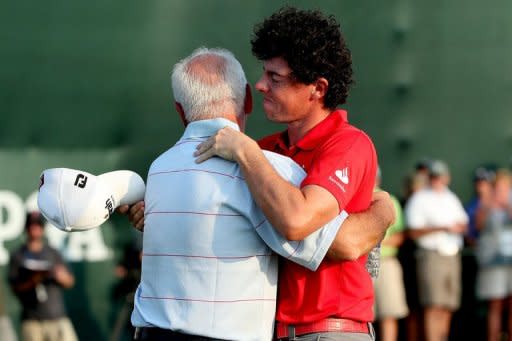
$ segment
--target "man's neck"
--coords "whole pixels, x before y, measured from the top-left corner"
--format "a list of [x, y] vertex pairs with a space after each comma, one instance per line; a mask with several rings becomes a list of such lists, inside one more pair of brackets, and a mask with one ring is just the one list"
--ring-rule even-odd
[[441, 192], [445, 191], [446, 187], [444, 184], [434, 183], [436, 184], [431, 184], [431, 186], [430, 186], [433, 191], [437, 192]]
[[307, 115], [304, 119], [295, 121], [289, 123], [287, 128], [288, 131], [289, 145], [292, 146], [294, 145], [300, 140], [313, 128], [327, 117], [331, 112], [331, 110], [323, 108], [312, 112]]

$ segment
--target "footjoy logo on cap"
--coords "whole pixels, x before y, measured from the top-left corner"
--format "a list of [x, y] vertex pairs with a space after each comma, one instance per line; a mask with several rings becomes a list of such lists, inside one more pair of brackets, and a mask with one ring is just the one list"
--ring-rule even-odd
[[343, 168], [345, 169], [335, 171], [335, 174], [339, 179], [342, 183], [347, 184], [349, 183], [349, 172], [348, 167]]

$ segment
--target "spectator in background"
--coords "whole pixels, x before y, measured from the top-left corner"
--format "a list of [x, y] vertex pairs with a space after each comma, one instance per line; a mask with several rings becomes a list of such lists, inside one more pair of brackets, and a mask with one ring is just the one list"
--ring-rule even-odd
[[130, 322], [130, 315], [134, 306], [134, 295], [141, 278], [142, 254], [142, 238], [138, 238], [124, 248], [123, 255], [119, 263], [115, 269], [115, 274], [119, 281], [114, 288], [114, 299], [122, 301], [122, 305], [117, 315], [115, 323], [108, 341], [116, 341], [122, 338], [123, 332], [127, 332], [130, 335], [134, 335], [135, 329]]
[[488, 301], [487, 334], [489, 341], [500, 340], [500, 336], [503, 312], [508, 309], [509, 316], [507, 324], [508, 340], [512, 340], [512, 221], [512, 205], [511, 174], [507, 169], [497, 170], [491, 199], [482, 203], [477, 210], [476, 226], [480, 229], [480, 237], [477, 243], [476, 253], [479, 266], [477, 278], [477, 297]]
[[0, 340], [5, 341], [16, 341], [16, 336], [10, 319], [6, 312], [4, 291], [3, 280], [0, 280]]
[[[405, 287], [406, 299], [407, 305], [409, 309], [409, 313], [405, 319], [406, 339], [413, 341], [421, 341], [424, 339], [422, 311], [418, 296], [418, 288], [416, 274], [416, 268], [415, 253], [417, 248], [415, 242], [410, 237], [406, 228], [405, 233], [405, 239], [399, 250], [398, 257], [403, 269], [403, 279]], [[406, 177], [404, 183], [404, 191], [400, 206], [405, 207], [411, 196], [416, 192], [426, 187], [428, 183], [428, 176], [424, 171], [423, 162], [419, 161], [415, 168], [415, 172]]]
[[44, 227], [45, 221], [39, 212], [30, 212], [27, 216], [25, 225], [26, 241], [20, 248], [11, 253], [8, 271], [8, 281], [15, 294], [19, 299], [22, 306], [21, 324], [22, 340], [27, 341], [73, 341], [77, 340], [74, 329], [66, 314], [62, 292], [62, 288], [71, 288], [74, 284], [74, 277], [65, 265], [59, 252], [47, 245], [44, 240]]
[[476, 224], [477, 212], [480, 206], [489, 204], [492, 196], [492, 184], [495, 174], [494, 172], [483, 167], [480, 167], [475, 170], [473, 179], [474, 195], [465, 208], [469, 218], [468, 229], [466, 236], [466, 240], [469, 246], [474, 246], [475, 243], [479, 235], [479, 229]]
[[424, 311], [425, 336], [427, 341], [445, 341], [449, 336], [452, 313], [459, 308], [461, 296], [461, 260], [460, 251], [463, 245], [462, 235], [466, 230], [468, 218], [461, 203], [454, 193], [448, 188], [450, 177], [448, 167], [441, 160], [431, 161], [429, 169], [430, 182], [428, 187], [417, 192], [412, 196], [406, 207], [406, 218], [410, 236], [416, 241], [418, 248], [416, 253], [419, 299]]
[[418, 161], [415, 166], [415, 175], [418, 175], [419, 177], [423, 176], [425, 180], [428, 180], [429, 175], [429, 171], [430, 163], [433, 161], [427, 158], [423, 158]]
[[[396, 212], [396, 218], [394, 223], [388, 229], [384, 239], [381, 243], [381, 258], [379, 275], [374, 282], [375, 292], [375, 309], [376, 319], [379, 323], [379, 339], [383, 341], [396, 341], [398, 338], [398, 319], [403, 318], [408, 314], [403, 277], [402, 268], [397, 258], [398, 249], [404, 240], [404, 226], [401, 206], [397, 199], [393, 196], [391, 196]], [[379, 167], [376, 179], [376, 188], [378, 191], [381, 183], [381, 172]]]

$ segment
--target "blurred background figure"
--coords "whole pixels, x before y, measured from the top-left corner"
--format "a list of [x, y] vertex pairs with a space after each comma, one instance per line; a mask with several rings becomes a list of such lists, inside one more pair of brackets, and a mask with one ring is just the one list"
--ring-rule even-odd
[[3, 281], [0, 280], [0, 340], [5, 341], [15, 341], [17, 340], [15, 332], [10, 319], [6, 312], [5, 299]]
[[[410, 237], [406, 228], [404, 234], [405, 239], [398, 252], [398, 258], [402, 266], [403, 272], [403, 279], [405, 287], [406, 299], [407, 305], [409, 309], [409, 313], [405, 319], [405, 324], [406, 340], [413, 341], [420, 341], [424, 340], [424, 333], [422, 309], [419, 302], [416, 272], [416, 264], [415, 255], [417, 247], [415, 241]], [[416, 163], [414, 171], [404, 179], [403, 191], [401, 201], [400, 199], [401, 207], [405, 207], [412, 195], [418, 191], [424, 188], [428, 185], [428, 165], [429, 161], [425, 158]]]
[[[512, 340], [512, 221], [512, 206], [511, 173], [505, 169], [501, 169], [496, 172], [493, 189], [489, 199], [482, 201], [476, 212], [476, 227], [480, 229], [480, 236], [477, 243], [476, 252], [479, 268], [477, 278], [477, 298], [488, 301], [487, 328], [487, 340], [492, 341], [501, 340], [501, 329], [508, 331], [507, 340]], [[502, 328], [502, 320], [504, 311], [508, 311], [507, 327]]]
[[479, 235], [479, 229], [476, 222], [478, 210], [480, 206], [488, 206], [492, 197], [494, 176], [495, 178], [495, 172], [484, 167], [479, 167], [474, 171], [473, 180], [473, 188], [474, 192], [472, 197], [465, 207], [467, 213], [469, 218], [468, 229], [466, 235], [466, 241], [469, 246], [474, 246]]
[[449, 170], [445, 163], [439, 160], [435, 160], [429, 163], [429, 186], [414, 193], [408, 202], [405, 209], [407, 224], [411, 238], [415, 240], [418, 247], [416, 254], [419, 301], [423, 308], [425, 335], [426, 341], [446, 341], [449, 336], [452, 314], [460, 307], [461, 293], [461, 258], [460, 251], [463, 245], [462, 234], [466, 231], [468, 219], [467, 215], [459, 199], [448, 187], [450, 180]]
[[[398, 320], [407, 316], [408, 310], [406, 300], [402, 269], [401, 265], [397, 258], [398, 250], [404, 239], [404, 227], [402, 210], [399, 201], [393, 196], [391, 196], [395, 207], [396, 213], [395, 223], [389, 227], [385, 236], [381, 243], [381, 251], [379, 276], [375, 280], [374, 284], [375, 290], [375, 315], [378, 322], [378, 339], [384, 341], [396, 341], [398, 338]], [[376, 179], [376, 190], [380, 190], [381, 180], [381, 171], [379, 166]]]
[[142, 244], [142, 238], [139, 234], [136, 239], [125, 247], [122, 258], [115, 269], [115, 274], [119, 281], [115, 286], [113, 291], [114, 299], [122, 304], [116, 317], [115, 323], [108, 341], [116, 341], [126, 339], [126, 334], [130, 340], [133, 337], [135, 330], [130, 321], [130, 316], [134, 306], [134, 295], [141, 278]]
[[73, 341], [78, 340], [73, 327], [67, 316], [64, 304], [62, 288], [71, 288], [74, 284], [74, 277], [65, 265], [58, 251], [47, 245], [44, 239], [44, 227], [45, 221], [39, 212], [30, 212], [27, 216], [25, 226], [26, 241], [20, 248], [11, 253], [8, 271], [8, 281], [13, 291], [20, 301], [22, 307], [21, 320], [21, 333], [23, 341]]

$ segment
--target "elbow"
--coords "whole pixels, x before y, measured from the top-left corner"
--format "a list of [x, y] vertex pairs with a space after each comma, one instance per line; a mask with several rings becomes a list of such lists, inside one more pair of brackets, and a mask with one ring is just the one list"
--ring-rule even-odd
[[346, 240], [339, 240], [334, 242], [330, 249], [329, 248], [328, 256], [331, 260], [338, 261], [354, 261], [360, 258], [364, 254], [361, 248], [356, 243]]
[[306, 227], [306, 225], [302, 225], [297, 223], [298, 222], [290, 222], [286, 224], [285, 224], [282, 229], [282, 233], [285, 238], [290, 241], [299, 241], [305, 239], [308, 235]]
[[330, 252], [328, 255], [331, 260], [340, 261], [355, 261], [360, 258], [363, 254], [357, 249], [358, 248], [345, 246], [340, 249], [335, 251], [336, 252]]
[[354, 247], [349, 247], [344, 251], [343, 255], [342, 255], [344, 260], [349, 261], [354, 261], [358, 259], [362, 256], [362, 254], [358, 248]]
[[299, 215], [295, 214], [295, 215], [282, 216], [280, 224], [280, 231], [284, 238], [290, 241], [299, 241], [304, 239], [314, 231], [310, 231], [311, 224], [311, 220], [307, 217], [303, 215]]
[[307, 237], [304, 235], [305, 234], [300, 232], [300, 229], [298, 229], [291, 227], [285, 227], [283, 230], [283, 237], [290, 241], [299, 241], [304, 239]]

